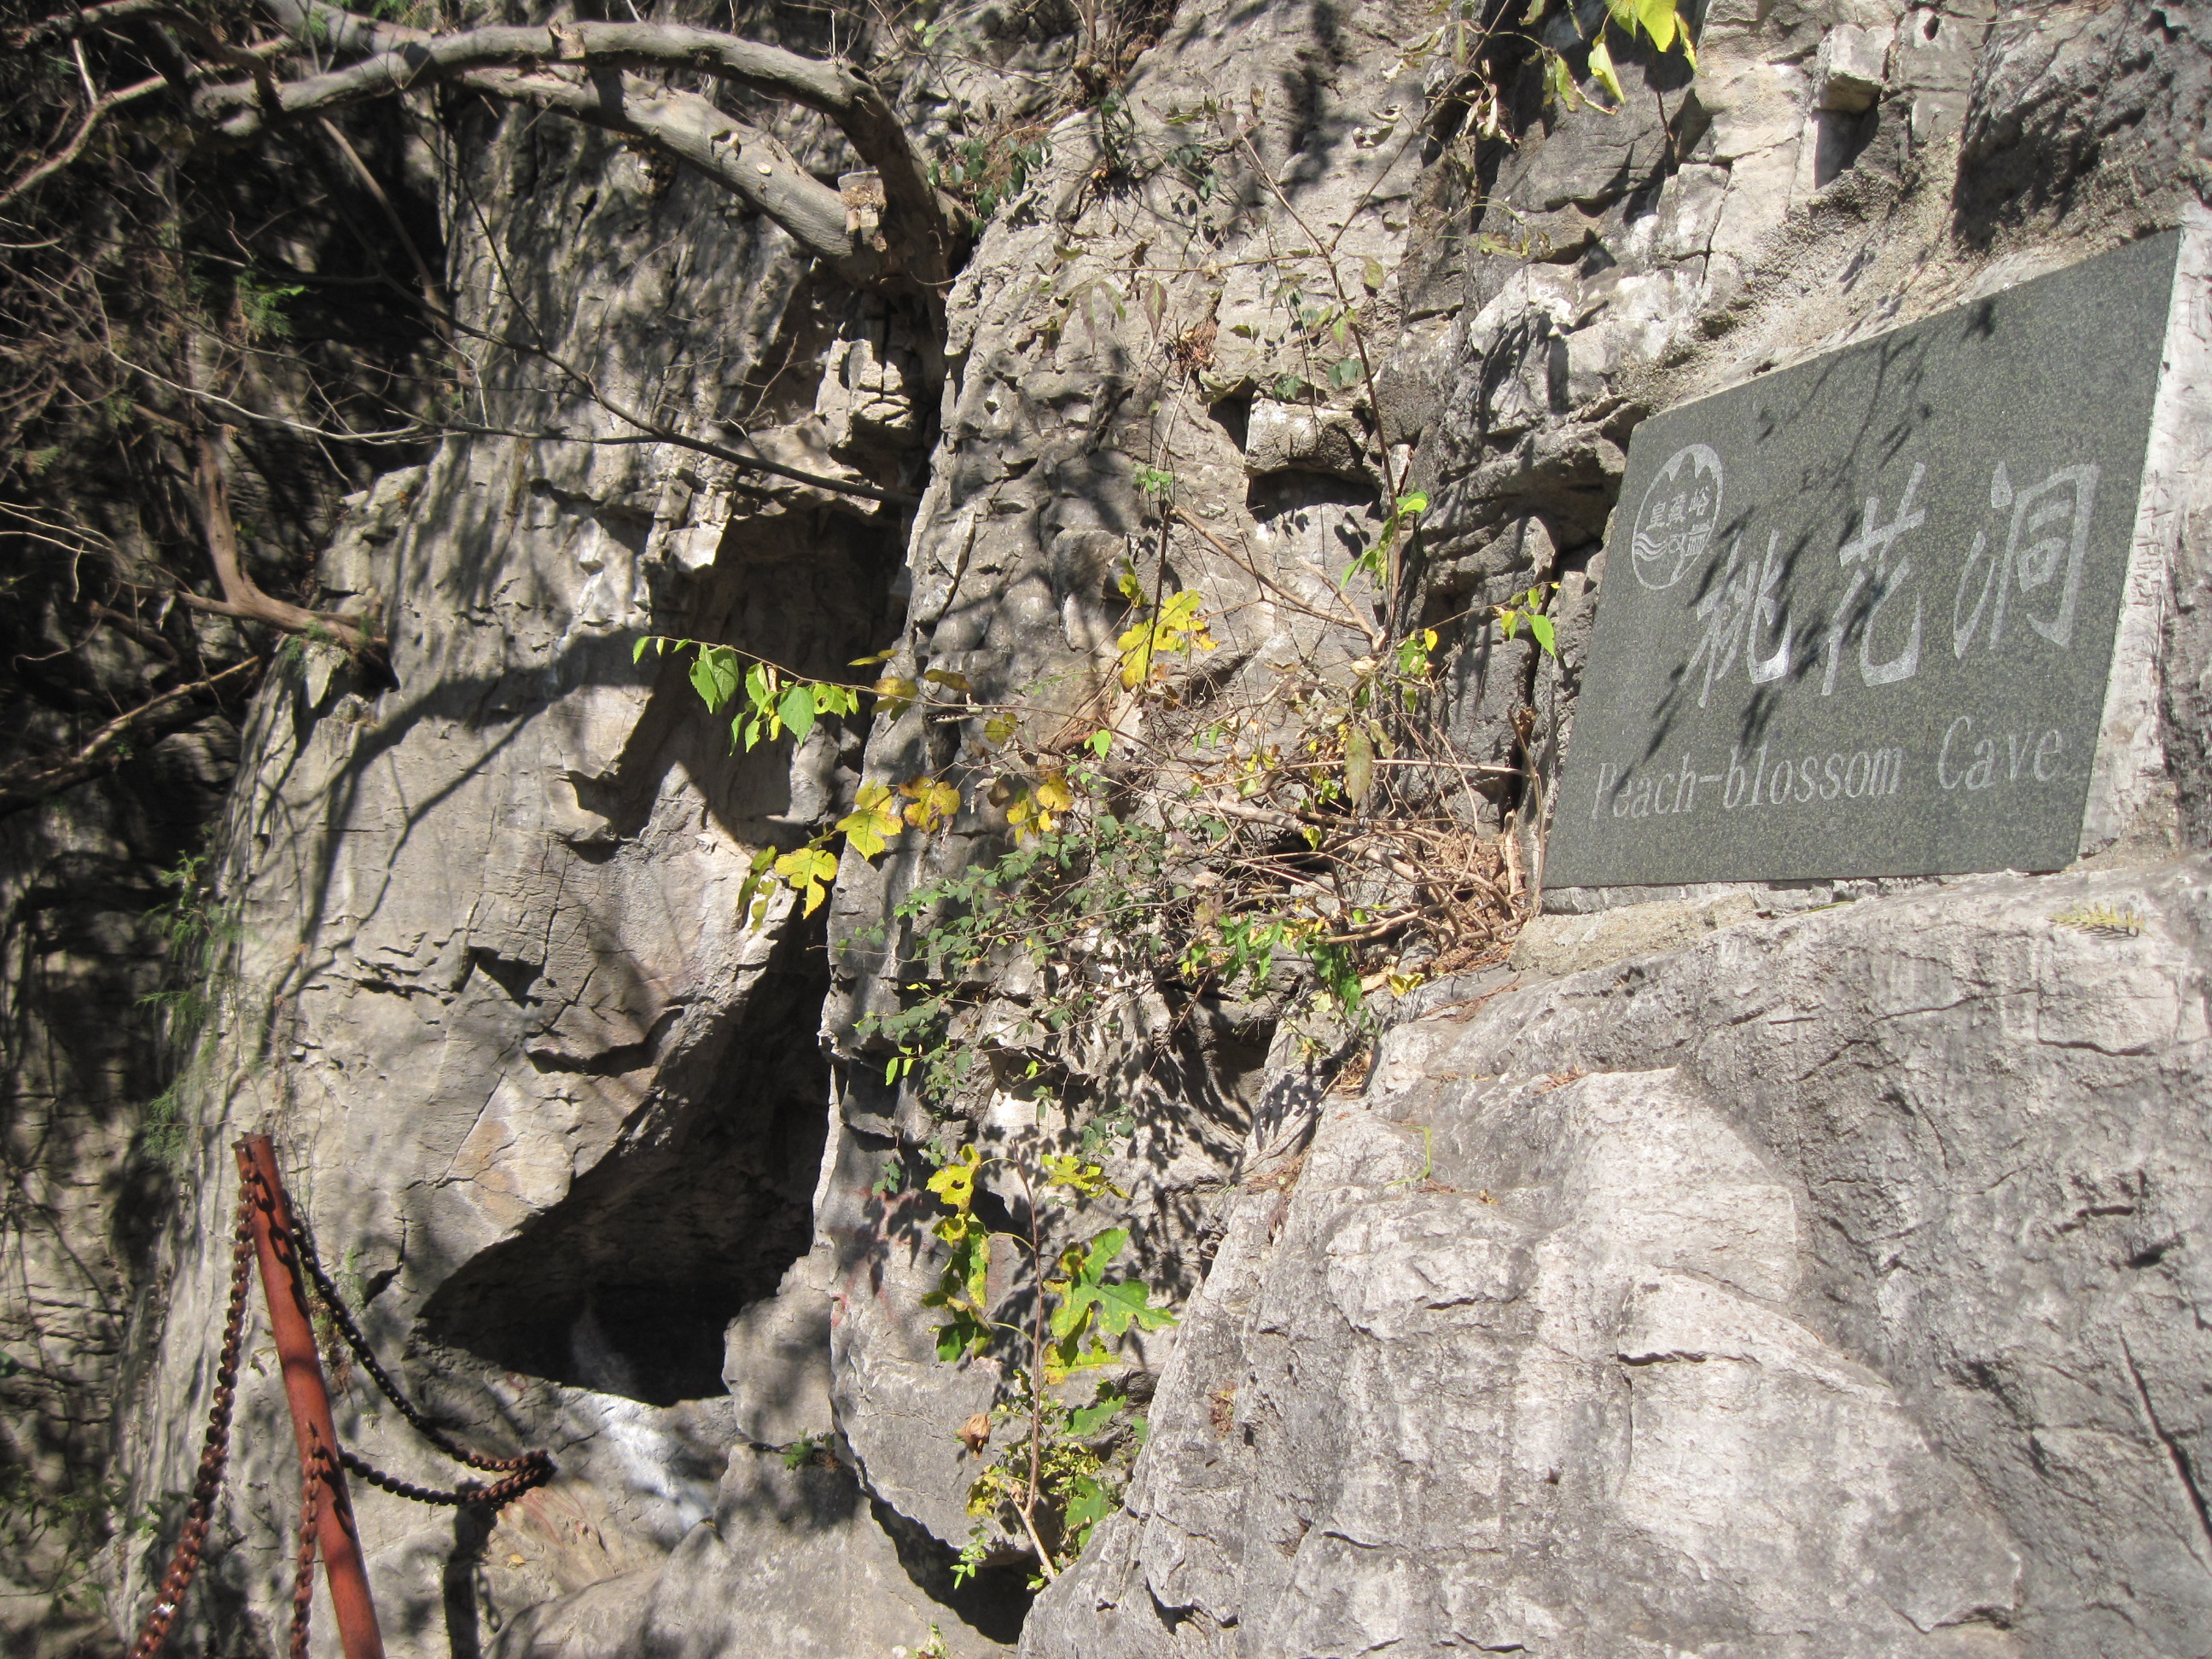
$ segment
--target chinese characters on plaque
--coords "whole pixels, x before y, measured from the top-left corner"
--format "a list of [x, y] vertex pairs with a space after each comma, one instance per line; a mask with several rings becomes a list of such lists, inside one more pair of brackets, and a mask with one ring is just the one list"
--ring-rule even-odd
[[1547, 856], [1547, 887], [1914, 874], [2062, 866], [2075, 855], [2130, 550], [2179, 245], [2170, 233], [1647, 420], [1634, 434]]

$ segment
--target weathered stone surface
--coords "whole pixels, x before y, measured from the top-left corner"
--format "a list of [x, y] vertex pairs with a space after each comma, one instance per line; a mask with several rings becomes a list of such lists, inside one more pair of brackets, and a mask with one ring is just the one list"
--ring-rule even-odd
[[[1126, 1513], [1034, 1612], [1024, 1650], [1036, 1656], [1508, 1651], [1588, 1655], [2169, 1655], [2190, 1652], [2212, 1610], [2211, 1548], [2194, 1482], [2212, 1431], [2194, 1380], [2208, 1364], [2202, 1267], [2188, 1243], [2212, 1210], [2212, 1035], [2205, 1016], [2212, 869], [2202, 860], [2086, 878], [1998, 878], [1782, 920], [1744, 919], [1691, 946], [1556, 981], [1499, 984], [1466, 1012], [1448, 985], [1425, 994], [1437, 1011], [1390, 1034], [1364, 1098], [1324, 1110], [1292, 1196], [1243, 1194], [1153, 1407], [1154, 1435]], [[2141, 933], [2102, 936], [2051, 919], [2094, 903], [2141, 917]]]
[[[939, 1621], [957, 1654], [1009, 1640], [1018, 1585], [963, 1602], [942, 1579], [975, 1464], [953, 1436], [994, 1380], [930, 1358], [921, 1205], [875, 1192], [884, 1162], [926, 1128], [857, 1023], [887, 994], [863, 938], [902, 893], [968, 859], [1004, 830], [986, 811], [926, 851], [847, 859], [828, 912], [747, 933], [732, 917], [754, 850], [833, 820], [860, 777], [947, 765], [947, 732], [825, 727], [795, 756], [735, 756], [696, 714], [679, 670], [633, 668], [637, 632], [721, 638], [819, 672], [898, 641], [900, 667], [967, 673], [983, 696], [1048, 679], [1084, 730], [1114, 720], [1109, 581], [1163, 533], [1176, 578], [1231, 614], [1224, 684], [1290, 653], [1368, 649], [1332, 616], [1350, 549], [1376, 523], [1373, 476], [1286, 441], [1254, 477], [1253, 415], [1313, 363], [1273, 296], [1290, 231], [1256, 179], [1247, 199], [1175, 163], [1115, 171], [1097, 106], [1053, 109], [1036, 91], [1074, 48], [1057, 12], [980, 9], [902, 92], [919, 119], [1050, 123], [1051, 155], [1001, 209], [951, 295], [943, 359], [887, 328], [882, 310], [803, 280], [787, 246], [679, 180], [665, 192], [620, 151], [544, 126], [507, 133], [483, 162], [500, 260], [465, 227], [454, 245], [459, 289], [488, 320], [510, 302], [568, 329], [560, 347], [705, 433], [741, 418], [762, 449], [823, 470], [892, 468], [925, 495], [908, 524], [854, 514], [805, 490], [764, 495], [696, 456], [457, 441], [433, 460], [390, 539], [330, 567], [334, 586], [384, 596], [396, 618], [400, 688], [380, 697], [338, 675], [272, 691], [250, 738], [228, 879], [249, 902], [232, 1044], [199, 1084], [191, 1168], [221, 1170], [236, 1127], [276, 1127], [327, 1253], [361, 1276], [374, 1337], [445, 1419], [497, 1449], [543, 1442], [564, 1478], [473, 1539], [446, 1516], [362, 1506], [396, 1655], [912, 1650]], [[1559, 918], [1477, 997], [1407, 1027], [1364, 1103], [1328, 1098], [1280, 1042], [1192, 1015], [1199, 1053], [1170, 1048], [1164, 1009], [1127, 1009], [1144, 1106], [1117, 1164], [1149, 1273], [1180, 1297], [1206, 1279], [1174, 1344], [1133, 1517], [1114, 1522], [1032, 1621], [1040, 1653], [1358, 1651], [1393, 1632], [1403, 1646], [1727, 1654], [2189, 1652], [2202, 1623], [2188, 1102], [2205, 1086], [2195, 867], [2131, 889], [2121, 877], [1969, 884], [1778, 921], [1722, 895], [1632, 919]], [[1433, 19], [1384, 5], [1186, 10], [1128, 88], [1146, 145], [1181, 142], [1212, 96], [1359, 283], [1379, 351], [1410, 318], [1379, 434], [1402, 444], [1429, 495], [1413, 605], [1455, 633], [1451, 730], [1497, 797], [1477, 815], [1534, 848], [1606, 580], [1601, 543], [1637, 423], [1653, 410], [1940, 310], [2168, 222], [2148, 193], [2033, 195], [2006, 170], [2001, 141], [1954, 193], [1956, 134], [2020, 116], [2063, 136], [2108, 88], [2075, 71], [2028, 83], [1984, 63], [1995, 9], [1715, 1], [1694, 83], [1624, 50], [1623, 115], [1545, 113], [1531, 68], [1507, 88], [1512, 143], [1422, 119], [1431, 69], [1409, 59]], [[183, 1193], [137, 1348], [149, 1356], [123, 1465], [150, 1498], [190, 1466], [227, 1192], [205, 1176]], [[226, 1651], [281, 1646], [287, 1476], [271, 1379], [247, 1391], [245, 1464], [199, 1602]], [[1858, 114], [1814, 107], [1816, 54], [1833, 28], [1895, 29], [1886, 96]], [[1559, 580], [1561, 661], [1499, 646], [1486, 607]], [[451, 1473], [361, 1401], [345, 1423], [372, 1455], [419, 1480]], [[2138, 939], [2055, 930], [2043, 919], [2095, 897], [2150, 912]], [[848, 1472], [787, 1470], [761, 1445], [833, 1431]], [[2201, 629], [2202, 550], [2179, 541], [2172, 638]], [[2005, 54], [2099, 15], [2008, 9]], [[118, 1623], [143, 1608], [151, 1546], [116, 1599]], [[1139, 486], [1140, 468], [1172, 472], [1188, 520]], [[2111, 90], [2124, 114], [2164, 71], [2130, 70]], [[2204, 688], [2185, 675], [2164, 693], [2177, 729]], [[1309, 1177], [1281, 1182], [1318, 1116]]]
[[939, 1589], [963, 1602], [977, 1621], [971, 1628], [918, 1588], [896, 1540], [883, 1528], [850, 1470], [817, 1459], [788, 1470], [773, 1454], [742, 1453], [733, 1456], [716, 1494], [712, 1516], [690, 1528], [665, 1562], [646, 1571], [601, 1580], [569, 1595], [534, 1605], [486, 1645], [492, 1659], [622, 1659], [643, 1652], [688, 1659], [752, 1651], [836, 1659], [923, 1650], [934, 1627], [944, 1635], [951, 1659], [975, 1659], [1005, 1651], [1018, 1630], [1018, 1604], [993, 1603], [982, 1585], [957, 1595], [935, 1568]]
[[169, 1184], [167, 1125], [146, 1120], [163, 1089], [161, 1034], [145, 1002], [173, 983], [166, 933], [153, 912], [176, 896], [155, 878], [196, 849], [199, 826], [219, 813], [237, 754], [236, 733], [219, 716], [167, 737], [118, 774], [0, 819], [0, 1153], [8, 1183], [0, 1218], [0, 1644], [30, 1659], [74, 1654], [100, 1643], [98, 1550], [107, 1519], [100, 1504], [126, 1356], [132, 1285]]
[[[1374, 647], [1373, 623], [1342, 594], [1345, 569], [1374, 532], [1379, 456], [1348, 392], [1300, 389], [1322, 377], [1283, 288], [1297, 273], [1316, 302], [1332, 285], [1305, 243], [1331, 238], [1346, 270], [1400, 264], [1419, 174], [1419, 70], [1400, 52], [1402, 20], [1391, 6], [1361, 5], [1328, 15], [1267, 6], [1227, 22], [1200, 8], [1170, 27], [1125, 90], [1139, 120], [1212, 147], [1190, 167], [1138, 165], [1110, 189], [1123, 144], [1097, 107], [1064, 113], [1049, 131], [1050, 156], [990, 228], [950, 296], [943, 435], [908, 551], [913, 596], [896, 672], [957, 671], [983, 701], [1030, 701], [1027, 741], [1064, 750], [1131, 713], [1115, 676], [1115, 640], [1127, 622], [1112, 583], [1121, 567], [1202, 591], [1223, 643], [1206, 670], [1224, 706], [1266, 704], [1283, 663], [1351, 660]], [[896, 1004], [896, 957], [913, 935], [890, 912], [908, 892], [1006, 846], [1004, 817], [971, 806], [947, 836], [872, 863], [846, 851], [829, 925], [836, 975], [825, 1010], [840, 1121], [817, 1225], [835, 1249], [834, 1396], [839, 1420], [871, 1487], [951, 1547], [975, 1528], [964, 1499], [977, 1471], [957, 1431], [1004, 1390], [994, 1363], [948, 1366], [934, 1358], [933, 1310], [918, 1305], [939, 1264], [921, 1198], [888, 1203], [872, 1191], [886, 1159], [933, 1132], [911, 1079], [896, 1091], [879, 1084], [888, 1046], [864, 1022]], [[1109, 1177], [1128, 1194], [1098, 1218], [1127, 1222], [1146, 1279], [1179, 1297], [1195, 1286], [1208, 1200], [1244, 1142], [1251, 1105], [1208, 1057], [1184, 1053], [1170, 1010], [1150, 993], [1129, 1000], [1118, 1050], [1098, 1061], [1135, 1115], [1131, 1132], [1102, 1147]], [[898, 781], [924, 770], [979, 784], [992, 775], [963, 742], [981, 740], [982, 721], [933, 722], [917, 708], [871, 733], [868, 775]], [[1206, 137], [1209, 106], [1240, 112], [1237, 139]], [[1131, 1358], [1159, 1364], [1173, 1339], [1163, 1331]], [[1008, 985], [1006, 1006], [1034, 1006], [1036, 988]], [[988, 1134], [979, 1099], [969, 1132]]]

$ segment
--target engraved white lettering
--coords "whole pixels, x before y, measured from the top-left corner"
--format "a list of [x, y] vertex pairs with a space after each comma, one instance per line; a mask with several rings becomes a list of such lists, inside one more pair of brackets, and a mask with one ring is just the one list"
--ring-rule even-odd
[[[1902, 589], [1913, 570], [1909, 554], [1891, 559], [1899, 536], [1924, 524], [1927, 512], [1913, 504], [1926, 467], [1916, 462], [1894, 518], [1886, 526], [1880, 525], [1881, 498], [1869, 495], [1859, 533], [1838, 552], [1844, 566], [1871, 562], [1875, 598], [1859, 635], [1859, 658], [1863, 682], [1869, 686], [1896, 683], [1911, 678], [1917, 672], [1922, 643], [1923, 601], [1916, 595], [1909, 638], [1901, 649], [1887, 660], [1876, 664], [1870, 656], [1880, 615], [1891, 599]], [[1833, 646], [1823, 692], [1833, 683], [1836, 650]], [[1851, 593], [1855, 598], [1859, 584], [1854, 581]]]
[[1938, 755], [1937, 769], [1939, 786], [1947, 792], [1958, 787], [1960, 781], [1952, 777], [1949, 770], [1952, 744], [1963, 729], [1970, 734], [1972, 723], [1971, 718], [1963, 715], [1955, 719], [1948, 727]]
[[[1791, 663], [1791, 626], [1774, 592], [1783, 571], [1776, 558], [1779, 532], [1771, 532], [1769, 545], [1763, 560], [1754, 591], [1747, 605], [1746, 652], [1749, 678], [1754, 684], [1770, 683], [1786, 677]], [[1757, 653], [1762, 629], [1773, 628], [1778, 617], [1781, 627], [1780, 639], [1772, 652], [1763, 657]]]
[[1741, 538], [1730, 545], [1725, 566], [1710, 590], [1692, 606], [1692, 616], [1703, 625], [1703, 632], [1685, 667], [1686, 676], [1704, 662], [1705, 674], [1698, 706], [1706, 708], [1714, 682], [1730, 672], [1741, 645], [1742, 624], [1749, 611], [1754, 577], [1741, 565]]
[[[2037, 741], [2032, 762], [2033, 775], [2037, 781], [2046, 782], [2058, 775], [2056, 764], [2059, 753], [2063, 748], [2063, 737], [2059, 730], [2051, 729], [2045, 731]], [[2045, 771], [2046, 757], [2052, 764], [2052, 770]]]

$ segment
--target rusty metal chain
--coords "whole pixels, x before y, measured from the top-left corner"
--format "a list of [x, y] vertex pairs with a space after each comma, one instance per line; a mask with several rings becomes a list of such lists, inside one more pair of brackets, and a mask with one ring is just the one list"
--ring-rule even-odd
[[390, 1474], [350, 1452], [341, 1449], [340, 1461], [346, 1470], [370, 1484], [395, 1495], [427, 1504], [461, 1507], [477, 1506], [496, 1510], [550, 1479], [556, 1468], [551, 1461], [544, 1452], [530, 1451], [520, 1460], [527, 1466], [497, 1482], [483, 1485], [465, 1480], [452, 1489], [427, 1486]]
[[[502, 1502], [550, 1478], [555, 1469], [547, 1453], [534, 1449], [509, 1458], [495, 1458], [464, 1448], [437, 1427], [404, 1393], [379, 1361], [319, 1260], [306, 1217], [295, 1210], [292, 1232], [297, 1253], [324, 1306], [357, 1363], [410, 1425], [432, 1445], [451, 1459], [484, 1472], [532, 1476], [520, 1486], [505, 1480], [483, 1490], [488, 1494], [514, 1486], [514, 1491], [495, 1501]], [[411, 1488], [411, 1484], [368, 1472], [366, 1465], [355, 1472], [386, 1490], [410, 1497], [434, 1488]], [[489, 1496], [443, 1501], [489, 1502]], [[350, 1470], [354, 1460], [342, 1452]], [[417, 1501], [437, 1502], [441, 1499], [422, 1497]]]
[[302, 1457], [302, 1493], [295, 1563], [289, 1659], [307, 1659], [319, 1510], [328, 1481], [329, 1455], [318, 1438], [310, 1455]]
[[[318, 1258], [304, 1218], [296, 1216], [290, 1237], [299, 1260], [357, 1362], [413, 1428], [441, 1452], [470, 1467], [506, 1477], [486, 1486], [468, 1480], [450, 1490], [424, 1486], [392, 1476], [341, 1448], [335, 1453], [319, 1445], [303, 1464], [303, 1489], [295, 1581], [291, 1659], [304, 1659], [307, 1650], [317, 1522], [334, 1462], [386, 1492], [426, 1504], [496, 1509], [551, 1479], [556, 1468], [545, 1451], [533, 1449], [509, 1458], [495, 1458], [463, 1448], [428, 1419], [380, 1364]], [[161, 1655], [202, 1563], [214, 1506], [225, 1479], [254, 1259], [252, 1218], [257, 1202], [268, 1203], [258, 1176], [242, 1181], [236, 1213], [225, 1326], [198, 1468], [179, 1541], [158, 1588], [156, 1600], [129, 1650], [128, 1659], [156, 1659]]]
[[130, 1659], [154, 1659], [161, 1653], [201, 1563], [213, 1507], [225, 1475], [238, 1371], [242, 1354], [248, 1295], [254, 1256], [251, 1224], [257, 1182], [242, 1183], [236, 1218], [226, 1323], [198, 1474], [178, 1545], [159, 1586], [156, 1601], [130, 1650]]

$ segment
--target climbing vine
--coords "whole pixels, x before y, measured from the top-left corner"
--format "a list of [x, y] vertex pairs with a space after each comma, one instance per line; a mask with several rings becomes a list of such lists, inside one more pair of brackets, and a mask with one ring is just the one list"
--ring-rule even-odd
[[[1073, 1377], [1116, 1363], [1104, 1340], [1170, 1326], [1176, 1319], [1142, 1280], [1108, 1276], [1129, 1242], [1127, 1230], [1112, 1227], [1052, 1252], [1044, 1203], [1071, 1207], [1118, 1189], [1107, 1181], [1102, 1165], [1073, 1154], [1027, 1152], [988, 1158], [970, 1143], [939, 1169], [926, 1184], [944, 1211], [932, 1228], [946, 1249], [938, 1284], [922, 1300], [945, 1316], [935, 1335], [938, 1356], [947, 1362], [985, 1355], [1012, 1339], [1011, 1396], [963, 1426], [963, 1440], [980, 1456], [1005, 1425], [1018, 1430], [986, 1463], [971, 1487], [967, 1507], [978, 1522], [955, 1570], [962, 1578], [975, 1572], [990, 1551], [990, 1522], [1017, 1524], [1035, 1551], [1042, 1579], [1052, 1578], [1080, 1551], [1091, 1529], [1117, 1503], [1127, 1466], [1115, 1453], [1140, 1447], [1145, 1426], [1117, 1388], [1101, 1386], [1087, 1405], [1073, 1406], [1054, 1391]], [[1025, 1264], [1030, 1306], [1026, 1322], [1000, 1319], [991, 1278], [993, 1243], [1002, 1240], [1014, 1246]], [[1013, 1231], [994, 1231], [975, 1213], [979, 1184], [993, 1170], [1005, 1173], [1018, 1191], [1022, 1224]]]

